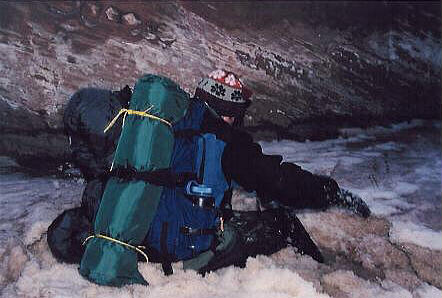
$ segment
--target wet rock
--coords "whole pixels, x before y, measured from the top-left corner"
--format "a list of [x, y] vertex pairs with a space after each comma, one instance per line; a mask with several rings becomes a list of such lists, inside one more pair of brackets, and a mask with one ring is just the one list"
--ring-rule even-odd
[[163, 48], [167, 48], [171, 46], [176, 40], [176, 38], [164, 37], [160, 37], [160, 40], [163, 46]]
[[131, 26], [135, 26], [140, 24], [143, 22], [133, 13], [127, 13], [122, 16], [123, 23], [124, 23]]
[[[406, 289], [412, 291], [424, 281], [435, 287], [441, 288], [442, 274], [442, 251], [428, 249], [412, 244], [394, 244], [389, 241], [388, 233], [390, 225], [386, 220], [372, 216], [365, 220], [356, 216], [349, 216], [344, 211], [334, 210], [320, 214], [300, 214], [300, 219], [311, 234], [313, 239], [326, 254], [326, 258], [332, 253], [333, 257], [328, 261], [332, 268], [346, 270], [350, 269], [355, 273], [367, 279], [374, 279], [389, 280]], [[333, 290], [332, 282], [327, 285]], [[348, 281], [353, 281], [353, 278]]]
[[109, 6], [105, 11], [106, 16], [108, 20], [116, 22], [121, 22], [121, 15], [120, 11], [116, 8], [112, 6]]
[[409, 262], [406, 254], [397, 248], [385, 239], [384, 238], [372, 235], [367, 235], [362, 238], [359, 244], [356, 249], [356, 259], [361, 261], [363, 267], [370, 269], [380, 268], [381, 269], [403, 269], [409, 267]]
[[98, 16], [98, 15], [100, 11], [100, 9], [101, 9], [99, 4], [87, 4], [93, 16]]
[[423, 284], [413, 292], [413, 298], [422, 298], [435, 297], [439, 297], [442, 295], [442, 291], [441, 290], [429, 285], [424, 283], [425, 284]]
[[68, 55], [67, 60], [69, 63], [76, 63], [76, 61], [75, 57]]
[[147, 40], [153, 40], [157, 39], [157, 36], [155, 34], [148, 32], [144, 35], [144, 38]]
[[2, 154], [15, 157], [20, 164], [26, 167], [38, 167], [40, 163], [40, 169], [44, 168], [48, 169], [57, 164], [69, 159], [70, 154], [69, 147], [69, 143], [67, 137], [60, 132], [58, 133], [50, 133], [43, 132], [32, 135], [25, 134], [19, 135], [12, 133], [3, 133], [2, 138], [0, 141], [0, 154]]
[[407, 254], [393, 244], [388, 241], [388, 233], [390, 225], [386, 220], [372, 216], [367, 219], [363, 219], [355, 215], [349, 216], [347, 212], [338, 210], [333, 210], [328, 212], [317, 214], [301, 214], [300, 218], [306, 228], [311, 234], [313, 238], [325, 255], [328, 264], [336, 270], [351, 270], [361, 277], [371, 280], [382, 279], [387, 278], [387, 272], [391, 275], [397, 277], [393, 281], [397, 281], [398, 271], [403, 272], [409, 272], [408, 279], [397, 283], [410, 289], [416, 286], [415, 281], [417, 277], [413, 275], [413, 269]]
[[81, 14], [80, 18], [83, 24], [87, 27], [92, 28], [98, 25], [98, 21], [99, 15], [101, 11], [101, 5], [97, 3], [93, 3], [83, 2], [81, 8]]
[[[127, 84], [133, 85], [138, 77], [147, 70], [172, 77], [186, 90], [194, 91], [196, 82], [215, 67], [227, 67], [241, 75], [254, 92], [253, 103], [246, 115], [247, 129], [259, 139], [280, 139], [313, 140], [336, 137], [338, 129], [345, 126], [363, 126], [415, 118], [440, 118], [441, 62], [440, 19], [438, 3], [392, 5], [382, 2], [359, 2], [355, 4], [340, 2], [296, 2], [260, 3], [232, 2], [227, 6], [221, 3], [177, 2], [115, 2], [111, 5], [98, 1], [22, 2], [0, 2], [0, 46], [2, 50], [0, 75], [3, 79], [0, 91], [0, 113], [3, 113], [2, 102], [18, 107], [0, 126], [12, 132], [16, 126], [14, 118], [22, 125], [30, 127], [34, 135], [42, 125], [48, 130], [62, 127], [61, 116], [69, 96], [81, 87], [92, 86], [109, 89], [116, 89]], [[18, 110], [41, 115], [40, 124], [34, 128], [32, 117], [23, 117]]]
[[436, 287], [440, 289], [442, 288], [442, 251], [432, 250], [415, 245], [411, 244], [403, 244], [402, 246], [405, 252], [409, 255], [412, 266], [419, 278]]
[[385, 270], [385, 278], [392, 281], [397, 284], [406, 289], [409, 291], [413, 291], [423, 283], [412, 270], [412, 268], [410, 268], [405, 270], [389, 269]]
[[16, 281], [20, 275], [25, 265], [28, 260], [28, 256], [22, 247], [17, 243], [13, 241], [9, 240], [7, 247], [3, 247], [3, 251], [0, 256], [1, 263], [3, 268], [0, 272], [0, 288], [4, 287], [7, 284]]
[[141, 32], [141, 30], [137, 29], [133, 29], [135, 30], [131, 30], [130, 34], [133, 36], [136, 36], [140, 34]]
[[323, 275], [322, 282], [324, 289], [328, 292], [333, 293], [333, 297], [372, 297], [395, 298], [412, 298], [412, 295], [409, 291], [390, 281], [384, 281], [379, 285], [362, 279], [358, 277], [351, 271], [338, 270], [329, 274]]
[[69, 1], [60, 1], [58, 2], [52, 2], [47, 6], [48, 12], [49, 10], [52, 14], [53, 13], [65, 16], [70, 16], [78, 12], [80, 8], [80, 4], [79, 2]]
[[[336, 210], [332, 210], [324, 213], [309, 213], [299, 215], [300, 219], [306, 227], [312, 234], [316, 242], [321, 246], [335, 252], [350, 253], [355, 257], [359, 254], [358, 250], [363, 250], [362, 244], [364, 237], [386, 237], [389, 229], [389, 224], [386, 220], [372, 216], [366, 219], [354, 215], [350, 216], [346, 211]], [[377, 262], [381, 262], [379, 259]]]

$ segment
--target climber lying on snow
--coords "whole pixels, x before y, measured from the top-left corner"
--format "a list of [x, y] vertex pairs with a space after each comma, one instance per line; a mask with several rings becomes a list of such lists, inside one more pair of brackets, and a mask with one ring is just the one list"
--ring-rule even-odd
[[[203, 274], [229, 265], [244, 266], [247, 258], [259, 254], [271, 254], [290, 244], [303, 254], [307, 254], [319, 262], [323, 261], [322, 255], [294, 213], [295, 208], [324, 209], [333, 206], [345, 207], [364, 217], [370, 216], [370, 210], [361, 198], [341, 189], [332, 178], [313, 174], [292, 163], [283, 162], [280, 155], [264, 155], [259, 144], [254, 143], [250, 135], [240, 130], [245, 112], [251, 102], [251, 93], [234, 73], [218, 70], [201, 80], [196, 89], [194, 98], [190, 98], [175, 82], [161, 76], [145, 75], [137, 83], [131, 98], [129, 87], [117, 92], [94, 89], [84, 89], [74, 94], [67, 106], [64, 117], [65, 129], [71, 140], [73, 162], [80, 168], [87, 182], [80, 207], [64, 211], [51, 225], [48, 231], [48, 242], [54, 256], [61, 261], [80, 264], [80, 273], [95, 283], [118, 286], [131, 283], [148, 284], [137, 270], [137, 260], [147, 260], [162, 263], [165, 274], [172, 274], [171, 262], [183, 261], [185, 269], [193, 269]], [[248, 191], [255, 191], [263, 210], [252, 212], [231, 211], [232, 188], [238, 184]]]

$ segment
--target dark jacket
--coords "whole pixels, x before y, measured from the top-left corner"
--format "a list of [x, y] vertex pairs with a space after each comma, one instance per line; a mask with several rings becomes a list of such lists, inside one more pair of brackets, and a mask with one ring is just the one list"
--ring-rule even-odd
[[229, 125], [208, 110], [205, 114], [202, 126], [202, 131], [213, 133], [226, 142], [226, 146], [222, 158], [223, 171], [228, 179], [232, 179], [249, 192], [255, 191], [263, 204], [271, 201], [276, 200], [285, 205], [298, 209], [308, 208], [317, 209], [327, 208], [328, 204], [327, 196], [338, 190], [338, 185], [334, 180], [328, 177], [313, 174], [292, 163], [282, 162], [282, 157], [279, 155], [267, 155], [263, 153], [260, 145], [254, 142], [252, 137], [246, 132], [242, 130]]

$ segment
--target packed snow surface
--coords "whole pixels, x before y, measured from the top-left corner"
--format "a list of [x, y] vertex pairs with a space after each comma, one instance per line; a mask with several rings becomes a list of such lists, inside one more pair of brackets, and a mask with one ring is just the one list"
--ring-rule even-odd
[[[340, 138], [317, 142], [297, 142], [285, 140], [261, 143], [266, 154], [281, 154], [285, 161], [293, 162], [314, 173], [332, 176], [343, 187], [363, 197], [373, 211], [372, 220], [362, 219], [345, 210], [335, 209], [323, 212], [307, 210], [299, 212], [302, 220], [326, 256], [326, 264], [319, 264], [307, 256], [301, 256], [289, 247], [273, 255], [249, 258], [246, 268], [227, 267], [202, 277], [192, 271], [184, 271], [180, 263], [173, 264], [174, 275], [165, 277], [159, 264], [139, 263], [139, 270], [150, 283], [148, 287], [137, 285], [114, 288], [95, 285], [83, 279], [77, 272], [77, 266], [57, 263], [48, 249], [45, 231], [54, 218], [64, 210], [79, 205], [85, 181], [77, 178], [61, 178], [45, 174], [35, 175], [24, 174], [23, 169], [9, 158], [0, 157], [0, 297], [205, 297], [266, 297], [388, 297], [441, 298], [440, 263], [442, 243], [441, 192], [442, 163], [440, 141], [440, 122], [416, 121], [367, 129], [342, 129]], [[243, 210], [256, 208], [255, 195], [237, 191], [234, 197], [234, 208]], [[346, 226], [350, 222], [365, 235], [359, 239], [355, 236], [359, 233]]]

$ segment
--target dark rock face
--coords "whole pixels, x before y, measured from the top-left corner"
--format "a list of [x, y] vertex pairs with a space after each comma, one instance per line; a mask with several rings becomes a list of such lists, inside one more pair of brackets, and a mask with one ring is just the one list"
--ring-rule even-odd
[[254, 91], [254, 102], [246, 115], [246, 127], [259, 138], [276, 138], [317, 139], [335, 135], [337, 127], [348, 125], [366, 125], [417, 118], [440, 118], [441, 80], [441, 8], [439, 2], [412, 3], [378, 2], [259, 2], [231, 3], [170, 2], [126, 3], [103, 1], [0, 3], [0, 132], [0, 154], [28, 157], [36, 156], [68, 159], [67, 140], [63, 135], [61, 118], [66, 101], [79, 88], [89, 86], [114, 89], [133, 84], [144, 73], [155, 73], [168, 76], [192, 93], [200, 78], [215, 68], [228, 68], [239, 74]]

